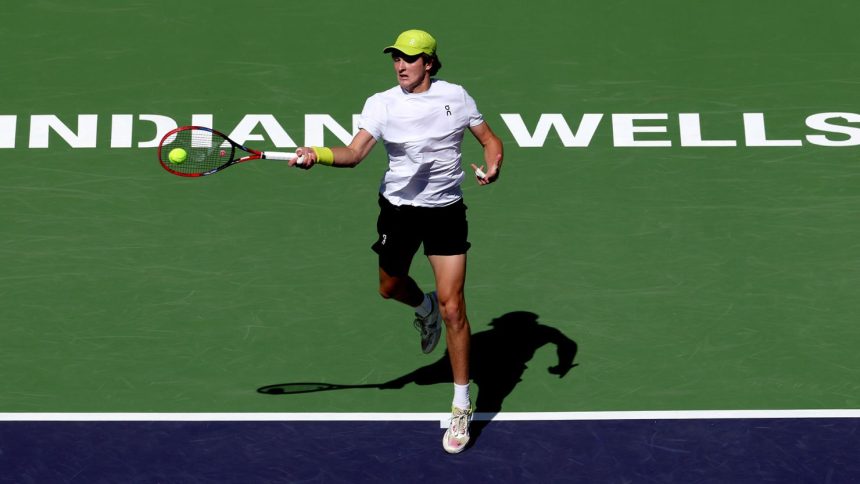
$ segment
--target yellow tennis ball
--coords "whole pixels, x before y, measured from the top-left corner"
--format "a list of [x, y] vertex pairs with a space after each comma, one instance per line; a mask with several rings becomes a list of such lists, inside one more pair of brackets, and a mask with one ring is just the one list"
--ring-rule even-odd
[[168, 158], [170, 162], [177, 164], [184, 162], [187, 158], [187, 152], [182, 148], [173, 148], [169, 153]]

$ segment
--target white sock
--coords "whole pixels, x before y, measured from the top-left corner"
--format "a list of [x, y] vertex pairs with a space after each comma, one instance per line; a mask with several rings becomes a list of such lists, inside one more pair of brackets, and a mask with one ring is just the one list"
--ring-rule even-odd
[[427, 316], [431, 313], [432, 309], [432, 302], [429, 296], [425, 293], [424, 299], [420, 305], [415, 308], [415, 312], [418, 316], [423, 317]]
[[470, 409], [471, 405], [469, 391], [469, 384], [461, 385], [454, 383], [454, 398], [452, 404], [457, 407], [464, 410]]

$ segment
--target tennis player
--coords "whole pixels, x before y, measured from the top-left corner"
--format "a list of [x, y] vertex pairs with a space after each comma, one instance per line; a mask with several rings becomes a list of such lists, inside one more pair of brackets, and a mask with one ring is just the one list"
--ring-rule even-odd
[[[434, 77], [442, 66], [437, 51], [437, 42], [429, 33], [419, 30], [407, 30], [399, 35], [394, 44], [382, 50], [391, 56], [398, 85], [368, 98], [361, 113], [358, 132], [347, 147], [300, 147], [296, 153], [305, 158], [300, 167], [308, 169], [318, 164], [340, 167], [355, 167], [366, 157], [378, 141], [382, 140], [388, 155], [388, 168], [380, 182], [378, 238], [372, 247], [379, 257], [379, 291], [383, 298], [396, 300], [415, 309], [414, 324], [421, 334], [421, 348], [424, 353], [431, 353], [440, 339], [442, 320], [446, 328], [446, 341], [454, 379], [454, 394], [451, 423], [443, 438], [443, 448], [450, 453], [460, 453], [469, 442], [469, 425], [473, 411], [469, 394], [469, 367], [470, 331], [464, 292], [468, 248], [468, 228], [461, 184], [467, 177], [461, 165], [461, 146], [465, 131], [469, 130], [483, 148], [484, 163], [479, 167], [472, 163], [478, 185], [487, 185], [498, 180], [503, 157], [502, 143], [483, 118], [473, 99], [463, 87]], [[408, 274], [412, 261], [422, 243], [435, 277], [436, 290], [425, 293]]]

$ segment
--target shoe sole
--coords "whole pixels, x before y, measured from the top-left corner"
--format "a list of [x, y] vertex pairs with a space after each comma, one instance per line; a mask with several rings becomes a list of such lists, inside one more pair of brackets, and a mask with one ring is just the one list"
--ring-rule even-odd
[[441, 334], [441, 317], [439, 314], [438, 296], [433, 295], [433, 312], [436, 312], [436, 323], [437, 330], [433, 333], [433, 338], [427, 348], [422, 344], [421, 347], [423, 353], [428, 354], [432, 352], [438, 344]]
[[424, 354], [428, 354], [432, 352], [438, 344], [441, 334], [441, 328], [434, 332], [434, 336], [429, 345], [425, 350], [424, 345], [422, 345], [422, 351]]

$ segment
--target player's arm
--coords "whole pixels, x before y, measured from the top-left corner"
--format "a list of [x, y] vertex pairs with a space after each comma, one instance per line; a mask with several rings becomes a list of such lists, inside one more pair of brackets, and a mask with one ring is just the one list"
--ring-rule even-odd
[[503, 158], [503, 146], [501, 141], [494, 133], [486, 122], [484, 122], [469, 129], [482, 146], [483, 150], [484, 164], [480, 168], [474, 164], [471, 165], [474, 170], [482, 172], [486, 175], [482, 178], [478, 177], [479, 184], [484, 185], [491, 183], [497, 180], [499, 176]]
[[296, 154], [303, 158], [301, 164], [294, 162], [288, 163], [292, 166], [296, 166], [306, 169], [310, 168], [315, 164], [321, 164], [341, 168], [352, 168], [359, 164], [370, 152], [377, 142], [370, 133], [361, 128], [347, 147], [335, 147], [331, 148], [323, 147], [301, 147], [296, 150]]

